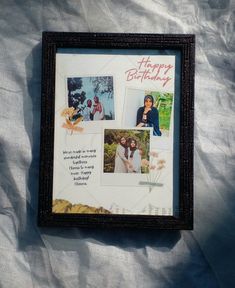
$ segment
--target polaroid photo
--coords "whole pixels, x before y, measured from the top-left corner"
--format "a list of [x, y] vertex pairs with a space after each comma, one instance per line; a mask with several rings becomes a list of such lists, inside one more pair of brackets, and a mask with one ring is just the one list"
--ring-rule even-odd
[[68, 77], [67, 82], [68, 108], [74, 108], [74, 115], [71, 119], [75, 121], [79, 118], [81, 118], [81, 121], [94, 121], [115, 120], [114, 103], [114, 93], [113, 76], [99, 76], [95, 77]]
[[122, 122], [123, 126], [145, 128], [151, 127], [153, 129], [152, 140], [152, 148], [161, 149], [171, 150], [173, 143], [173, 120], [174, 94], [171, 92], [167, 92], [155, 91], [144, 89], [137, 89], [128, 87], [126, 90], [123, 118]]
[[131, 129], [104, 129], [103, 140], [103, 148], [102, 175], [101, 184], [104, 185], [136, 186], [139, 186], [139, 183], [146, 180], [146, 176], [149, 172], [149, 167], [143, 164], [149, 162], [151, 145], [151, 140], [152, 128], [145, 129], [141, 128], [133, 128]]

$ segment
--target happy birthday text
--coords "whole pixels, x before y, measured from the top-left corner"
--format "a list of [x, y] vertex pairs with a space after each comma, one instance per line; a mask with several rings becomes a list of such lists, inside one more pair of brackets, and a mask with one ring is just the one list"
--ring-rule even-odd
[[169, 82], [173, 79], [169, 76], [170, 72], [170, 71], [173, 67], [173, 65], [169, 64], [165, 64], [153, 63], [151, 58], [150, 56], [148, 57], [144, 57], [139, 61], [137, 61], [137, 68], [132, 68], [130, 69], [125, 72], [127, 81], [137, 80], [141, 82], [145, 80], [161, 81], [163, 87]]

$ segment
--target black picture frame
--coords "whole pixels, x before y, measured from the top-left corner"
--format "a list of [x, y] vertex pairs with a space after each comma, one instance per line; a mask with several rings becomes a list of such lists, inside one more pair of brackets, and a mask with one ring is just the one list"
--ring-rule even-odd
[[[186, 34], [130, 34], [108, 33], [81, 33], [59, 32], [43, 32], [42, 37], [42, 87], [41, 110], [41, 133], [39, 195], [38, 210], [38, 226], [93, 227], [118, 228], [132, 228], [171, 229], [189, 230], [193, 229], [193, 158], [194, 132], [194, 84], [195, 50], [195, 36]], [[181, 56], [180, 83], [180, 110], [179, 161], [178, 165], [179, 173], [179, 203], [177, 216], [129, 215], [111, 214], [113, 215], [99, 214], [60, 214], [52, 212], [53, 167], [54, 143], [55, 76], [56, 70], [56, 54], [59, 48], [117, 49], [163, 49], [179, 51]]]

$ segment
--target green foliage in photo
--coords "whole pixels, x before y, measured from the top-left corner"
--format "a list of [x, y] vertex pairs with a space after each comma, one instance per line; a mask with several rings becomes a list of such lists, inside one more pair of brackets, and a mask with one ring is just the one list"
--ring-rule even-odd
[[145, 95], [152, 95], [154, 99], [154, 107], [156, 107], [158, 109], [159, 113], [159, 122], [160, 130], [164, 130], [169, 131], [170, 127], [171, 114], [172, 110], [173, 100], [173, 93], [164, 93], [153, 91], [147, 91], [146, 90]]

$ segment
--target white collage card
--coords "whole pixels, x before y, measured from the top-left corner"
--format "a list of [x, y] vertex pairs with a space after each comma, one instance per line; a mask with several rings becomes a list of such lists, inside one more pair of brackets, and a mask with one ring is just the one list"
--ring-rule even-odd
[[55, 117], [53, 191], [53, 213], [93, 213], [116, 214], [145, 215], [173, 215], [173, 149], [174, 121], [175, 74], [175, 56], [143, 54], [137, 51], [135, 55], [112, 53], [103, 54], [81, 53], [56, 53]]

